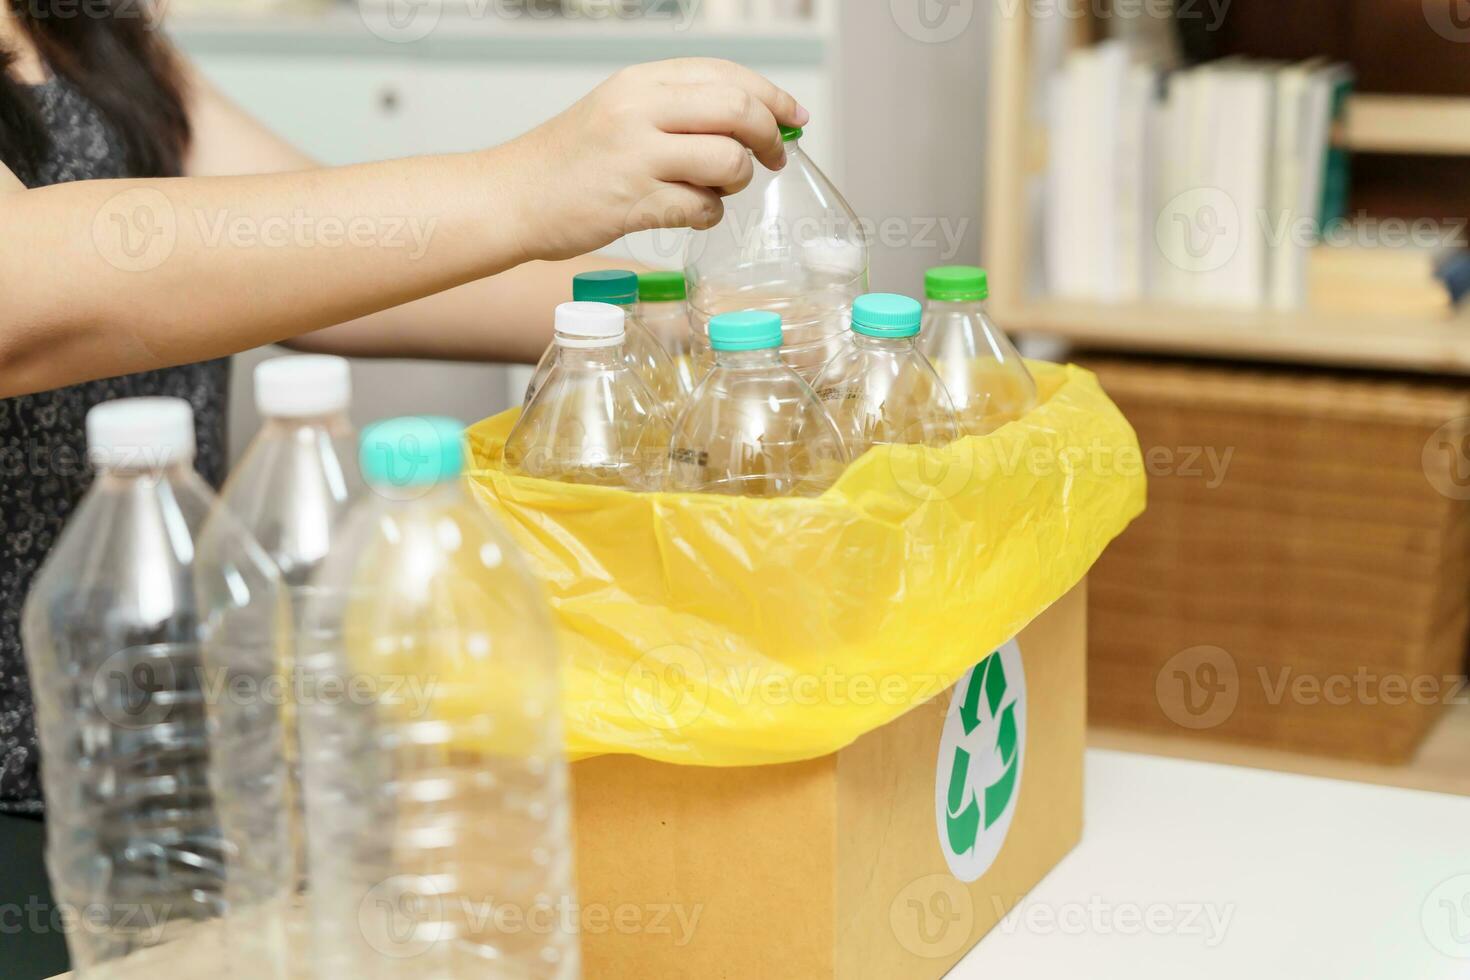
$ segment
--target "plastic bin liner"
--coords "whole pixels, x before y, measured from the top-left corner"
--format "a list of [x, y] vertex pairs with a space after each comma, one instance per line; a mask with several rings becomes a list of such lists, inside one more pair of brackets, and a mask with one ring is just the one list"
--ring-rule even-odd
[[832, 753], [943, 691], [1080, 581], [1108, 543], [1145, 507], [1144, 466], [1135, 433], [1090, 373], [1077, 367], [1033, 363], [1043, 401], [1033, 412], [987, 436], [965, 438], [945, 448], [877, 447], [853, 464], [821, 498], [752, 499], [690, 494], [643, 494], [519, 477], [502, 471], [502, 447], [518, 414], [515, 410], [484, 421], [470, 431], [474, 493], [507, 525], [547, 588], [562, 646], [566, 738], [572, 757], [624, 752], [674, 764], [734, 766], [792, 762]]

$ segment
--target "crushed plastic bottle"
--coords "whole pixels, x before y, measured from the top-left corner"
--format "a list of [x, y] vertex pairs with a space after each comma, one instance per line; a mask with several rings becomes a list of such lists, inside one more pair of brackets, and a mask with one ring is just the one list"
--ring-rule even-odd
[[97, 474], [37, 577], [24, 611], [24, 644], [35, 701], [48, 820], [47, 861], [55, 898], [84, 914], [87, 926], [66, 933], [75, 977], [157, 977], [159, 947], [205, 941], [244, 976], [284, 977], [284, 927], [292, 889], [285, 810], [285, 767], [276, 657], [287, 608], [271, 561], [194, 471], [195, 431], [190, 403], [170, 397], [108, 402], [89, 411], [86, 432]]
[[934, 365], [951, 396], [962, 426], [969, 435], [985, 435], [1026, 414], [1038, 404], [1037, 385], [1013, 344], [985, 313], [984, 302], [989, 296], [986, 270], [965, 265], [933, 268], [926, 275], [927, 304], [919, 347]]
[[661, 488], [667, 466], [666, 448], [673, 423], [662, 402], [645, 386], [624, 355], [625, 309], [602, 303], [578, 302], [559, 306], [556, 312], [555, 356], [545, 382], [520, 417], [507, 440], [504, 454], [507, 468], [525, 475], [564, 482], [650, 491]]
[[947, 445], [959, 438], [960, 430], [949, 394], [930, 362], [916, 347], [924, 309], [915, 299], [893, 294], [867, 294], [854, 303], [850, 347], [833, 358], [819, 375], [816, 390], [855, 458], [875, 445], [898, 444]]
[[837, 481], [850, 457], [838, 430], [812, 389], [781, 359], [781, 317], [771, 312], [750, 311], [716, 316], [709, 325], [715, 365], [693, 394], [690, 405], [676, 425], [670, 448], [670, 489], [752, 497], [817, 496]]
[[306, 617], [314, 643], [302, 656], [304, 678], [321, 692], [302, 707], [316, 976], [376, 980], [477, 980], [489, 976], [537, 980], [572, 980], [579, 975], [567, 771], [563, 755], [556, 642], [544, 594], [502, 528], [472, 499], [463, 480], [463, 426], [445, 418], [402, 418], [379, 423], [363, 431], [360, 460], [370, 490], [354, 505], [320, 574]]
[[[686, 283], [682, 272], [658, 271], [639, 275], [639, 303], [636, 316], [659, 341], [671, 358], [681, 391], [686, 400], [703, 376], [695, 360], [694, 336], [689, 314]], [[704, 372], [709, 368], [705, 362]]]
[[751, 184], [725, 201], [725, 217], [715, 228], [691, 235], [685, 259], [691, 315], [698, 335], [707, 341], [712, 318], [723, 313], [759, 309], [779, 314], [783, 324], [783, 360], [810, 382], [841, 346], [848, 327], [852, 301], [867, 291], [869, 252], [865, 233], [852, 209], [801, 148], [802, 129], [782, 127], [788, 164], [776, 173], [757, 165]]

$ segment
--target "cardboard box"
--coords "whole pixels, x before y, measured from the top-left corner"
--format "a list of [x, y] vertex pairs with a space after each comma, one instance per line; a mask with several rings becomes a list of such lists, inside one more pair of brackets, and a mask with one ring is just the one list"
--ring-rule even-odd
[[1149, 471], [1149, 509], [1106, 552], [1092, 572], [1089, 645], [1090, 715], [1097, 724], [1184, 737], [1220, 739], [1375, 763], [1408, 761], [1449, 700], [1458, 697], [1470, 624], [1470, 385], [1299, 369], [1260, 369], [1159, 360], [1086, 359], [1136, 429]]
[[[738, 980], [927, 980], [943, 976], [1080, 840], [1085, 729], [1085, 586], [1080, 584], [956, 686], [831, 756], [797, 764], [727, 769], [672, 766], [626, 756], [606, 756], [573, 765], [584, 976], [598, 980], [657, 980], [698, 977]], [[1015, 734], [1014, 774], [1005, 759], [1011, 725]]]

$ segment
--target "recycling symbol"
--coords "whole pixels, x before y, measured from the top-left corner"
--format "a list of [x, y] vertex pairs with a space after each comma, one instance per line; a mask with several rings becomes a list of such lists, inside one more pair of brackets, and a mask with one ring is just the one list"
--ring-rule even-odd
[[988, 869], [1004, 844], [1019, 793], [1026, 720], [1025, 681], [1018, 644], [1013, 640], [977, 664], [957, 683], [943, 730], [936, 774], [936, 813], [941, 847], [952, 872], [962, 881], [975, 881]]

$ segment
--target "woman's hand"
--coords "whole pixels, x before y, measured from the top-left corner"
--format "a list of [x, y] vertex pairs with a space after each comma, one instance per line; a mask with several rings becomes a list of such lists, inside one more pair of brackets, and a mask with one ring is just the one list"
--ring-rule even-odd
[[744, 188], [753, 176], [752, 158], [772, 170], [783, 167], [786, 157], [778, 126], [804, 126], [810, 116], [792, 97], [759, 74], [731, 62], [692, 57], [640, 65], [621, 70], [572, 107], [535, 130], [492, 152], [512, 158], [511, 172], [523, 175], [523, 184], [514, 188], [525, 259], [564, 259], [604, 247], [628, 233], [663, 227], [710, 228], [723, 217], [722, 197]]

